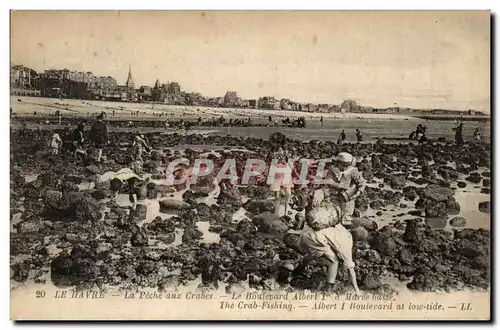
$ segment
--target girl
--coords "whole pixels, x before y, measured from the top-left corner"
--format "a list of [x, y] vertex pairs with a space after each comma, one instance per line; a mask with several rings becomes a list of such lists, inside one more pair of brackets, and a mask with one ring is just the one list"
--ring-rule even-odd
[[297, 177], [296, 173], [288, 163], [289, 159], [288, 153], [284, 149], [286, 142], [286, 137], [281, 133], [277, 132], [272, 134], [269, 139], [270, 151], [267, 158], [267, 165], [274, 166], [278, 169], [286, 169], [284, 173], [275, 173], [273, 177], [268, 177], [268, 184], [270, 184], [271, 191], [273, 191], [275, 195], [275, 214], [279, 216], [280, 204], [280, 195], [282, 187], [285, 191], [285, 215], [287, 215], [288, 207], [291, 195], [291, 190], [294, 186], [293, 181], [293, 177]]

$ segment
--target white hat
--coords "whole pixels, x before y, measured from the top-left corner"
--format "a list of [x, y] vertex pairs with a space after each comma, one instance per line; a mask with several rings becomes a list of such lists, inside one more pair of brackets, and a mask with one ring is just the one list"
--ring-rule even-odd
[[350, 153], [344, 152], [342, 152], [337, 155], [336, 159], [338, 162], [349, 163], [353, 163], [354, 159], [354, 158]]

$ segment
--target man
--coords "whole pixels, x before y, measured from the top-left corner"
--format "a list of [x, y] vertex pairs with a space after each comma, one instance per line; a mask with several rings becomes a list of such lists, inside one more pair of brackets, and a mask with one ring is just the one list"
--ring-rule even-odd
[[90, 132], [90, 140], [92, 141], [97, 152], [97, 162], [101, 162], [102, 152], [104, 147], [108, 141], [108, 133], [106, 124], [103, 120], [104, 116], [104, 113], [100, 113], [97, 117], [97, 121], [92, 125]]
[[353, 241], [351, 233], [342, 226], [338, 221], [341, 216], [341, 210], [332, 203], [326, 202], [319, 205], [310, 210], [306, 214], [306, 222], [308, 226], [302, 230], [299, 240], [299, 248], [306, 254], [294, 272], [299, 272], [304, 269], [308, 262], [314, 259], [324, 258], [328, 266], [326, 286], [324, 288], [325, 291], [332, 291], [337, 277], [339, 261], [342, 260], [344, 266], [348, 269], [352, 285], [357, 293], [359, 293], [353, 259], [352, 255]]
[[345, 131], [343, 129], [340, 135], [338, 141], [337, 139], [337, 144], [341, 145], [345, 141], [346, 137]]
[[456, 144], [459, 148], [460, 147], [464, 144], [463, 133], [463, 124], [461, 121], [458, 126], [452, 129], [455, 131], [455, 138]]
[[355, 166], [355, 158], [350, 154], [346, 152], [342, 152], [334, 159], [335, 164], [329, 167], [326, 177], [324, 181], [325, 185], [333, 191], [331, 192], [328, 190], [319, 190], [319, 199], [331, 196], [331, 197], [340, 201], [343, 208], [343, 212], [342, 223], [347, 225], [351, 223], [352, 217], [354, 210], [356, 198], [364, 192], [366, 184], [366, 181]]

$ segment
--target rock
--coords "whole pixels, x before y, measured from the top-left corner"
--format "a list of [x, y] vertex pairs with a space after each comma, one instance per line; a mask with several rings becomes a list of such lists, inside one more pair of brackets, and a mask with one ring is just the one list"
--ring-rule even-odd
[[283, 238], [284, 245], [298, 252], [301, 252], [301, 250], [299, 246], [299, 242], [300, 236], [299, 234], [291, 233], [286, 233]]
[[366, 211], [370, 202], [369, 198], [365, 195], [367, 194], [362, 194], [362, 195], [358, 197], [355, 201], [355, 208], [362, 212]]
[[160, 260], [160, 256], [158, 252], [154, 251], [148, 251], [145, 255], [145, 257], [147, 260], [158, 261]]
[[377, 251], [371, 249], [367, 249], [366, 252], [365, 256], [366, 260], [372, 263], [377, 264], [381, 262], [382, 260], [381, 256], [380, 255]]
[[462, 181], [458, 181], [457, 184], [458, 187], [460, 188], [464, 188], [468, 185], [466, 183]]
[[386, 206], [386, 203], [380, 200], [376, 200], [374, 201], [373, 201], [369, 204], [372, 209], [377, 210], [382, 208]]
[[223, 189], [222, 188], [217, 198], [217, 200], [218, 204], [222, 206], [225, 205], [238, 209], [242, 206], [242, 198], [237, 188], [233, 187], [229, 188]]
[[478, 205], [478, 210], [485, 213], [490, 213], [490, 201], [486, 201], [484, 202], [480, 202]]
[[388, 182], [391, 188], [397, 190], [403, 189], [405, 187], [406, 179], [404, 176], [400, 175], [391, 175], [383, 181]]
[[467, 222], [465, 218], [461, 217], [454, 217], [454, 218], [450, 220], [450, 226], [455, 227], [465, 227]]
[[368, 237], [368, 232], [365, 228], [360, 226], [361, 227], [357, 227], [350, 231], [354, 241], [366, 241]]
[[447, 208], [445, 203], [441, 202], [436, 202], [438, 203], [428, 203], [425, 207], [425, 216], [429, 218], [446, 217], [447, 215]]
[[477, 184], [481, 182], [482, 178], [480, 174], [476, 172], [471, 172], [468, 177], [467, 177], [464, 179], [475, 184]]
[[376, 216], [380, 216], [379, 217], [383, 215], [383, 212], [381, 211], [377, 211], [376, 214]]
[[402, 248], [399, 252], [399, 260], [404, 264], [409, 265], [413, 265], [414, 261], [414, 256], [408, 249], [404, 248]]
[[408, 186], [403, 188], [403, 196], [407, 199], [411, 201], [414, 201], [418, 196], [417, 190], [416, 187], [410, 186]]
[[245, 287], [242, 284], [238, 283], [232, 283], [225, 287], [225, 292], [228, 294], [234, 294], [232, 293], [240, 294], [246, 291]]
[[167, 233], [163, 234], [160, 234], [155, 237], [161, 242], [167, 245], [170, 244], [172, 244], [175, 240], [176, 236], [175, 233]]
[[490, 188], [482, 188], [481, 191], [482, 194], [490, 194]]
[[423, 233], [419, 231], [419, 223], [415, 220], [414, 219], [406, 221], [406, 226], [405, 231], [402, 237], [402, 238], [405, 242], [412, 243], [417, 243], [421, 242], [423, 237]]
[[40, 231], [44, 227], [44, 223], [42, 220], [38, 219], [30, 219], [21, 222], [15, 225], [16, 228], [18, 233], [31, 233]]
[[376, 222], [365, 217], [361, 218], [356, 218], [352, 220], [352, 227], [356, 227], [360, 226], [364, 228], [369, 231], [374, 231], [378, 229], [378, 226]]
[[264, 212], [254, 217], [253, 222], [257, 227], [259, 232], [265, 233], [278, 236], [283, 235], [288, 231], [288, 226], [280, 220], [278, 216], [273, 213], [269, 212]]
[[490, 185], [490, 179], [485, 179], [487, 178], [483, 179], [483, 187], [489, 187]]
[[408, 207], [407, 204], [401, 203], [400, 203], [399, 207], [402, 208], [407, 208]]
[[455, 215], [460, 213], [460, 205], [456, 200], [454, 197], [450, 197], [445, 203], [447, 211], [447, 213], [451, 215]]
[[91, 194], [92, 197], [97, 200], [100, 200], [108, 198], [111, 196], [109, 190], [99, 189], [95, 189]]
[[488, 178], [490, 178], [491, 174], [490, 172], [486, 171], [481, 173], [483, 177]]
[[204, 197], [208, 196], [211, 192], [215, 190], [216, 187], [215, 184], [211, 183], [206, 183], [202, 184], [190, 185], [190, 190], [192, 190], [196, 195], [200, 197]]
[[90, 165], [86, 167], [86, 169], [89, 173], [94, 174], [100, 173], [99, 172], [99, 168], [95, 165]]
[[447, 221], [446, 217], [426, 217], [425, 219], [425, 223], [430, 226], [430, 227], [435, 229], [440, 228], [442, 228], [441, 229], [446, 227]]
[[188, 203], [183, 201], [171, 199], [162, 199], [164, 200], [159, 200], [160, 210], [160, 212], [168, 213], [170, 211], [174, 211], [185, 210], [191, 208], [191, 205]]
[[381, 282], [379, 278], [379, 277], [372, 273], [368, 273], [365, 277], [362, 282], [362, 288], [366, 289], [367, 290], [373, 290], [378, 288], [381, 286]]
[[187, 245], [192, 244], [197, 244], [197, 242], [196, 241], [203, 237], [203, 233], [193, 226], [189, 226], [184, 229], [184, 232], [182, 236], [182, 242]]
[[434, 185], [428, 185], [422, 192], [420, 197], [425, 200], [426, 199], [427, 199], [438, 202], [443, 202], [447, 200], [451, 197], [453, 197], [454, 193], [453, 189], [445, 187]]
[[160, 194], [164, 194], [165, 195], [175, 193], [176, 190], [173, 187], [165, 185], [157, 184], [156, 183], [155, 188], [156, 192]]
[[138, 220], [142, 220], [146, 219], [147, 215], [147, 206], [143, 204], [137, 204], [134, 212], [134, 216], [137, 217]]
[[51, 279], [54, 284], [58, 286], [67, 285], [74, 286], [72, 285], [90, 284], [96, 281], [101, 274], [100, 268], [96, 265], [96, 256], [94, 252], [81, 245], [76, 245], [72, 250], [70, 254], [64, 251], [59, 254], [51, 263]]
[[137, 226], [133, 226], [133, 232], [130, 241], [132, 246], [136, 247], [147, 246], [148, 244], [148, 237], [145, 231], [141, 228]]
[[387, 256], [392, 257], [396, 255], [397, 251], [397, 246], [395, 241], [392, 237], [388, 236], [382, 236], [382, 237], [375, 240], [373, 245], [372, 245], [377, 252], [382, 256]]
[[260, 214], [266, 212], [274, 212], [275, 204], [273, 200], [248, 200], [244, 205], [245, 210], [254, 214]]
[[29, 261], [26, 260], [26, 261], [15, 264], [11, 266], [11, 278], [16, 281], [21, 283], [25, 282], [28, 278], [30, 269], [30, 265]]

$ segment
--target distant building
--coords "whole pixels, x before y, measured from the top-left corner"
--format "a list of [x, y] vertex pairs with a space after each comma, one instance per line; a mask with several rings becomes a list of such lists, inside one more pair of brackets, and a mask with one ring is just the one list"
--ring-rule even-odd
[[41, 92], [35, 88], [35, 81], [38, 75], [36, 71], [32, 69], [25, 67], [22, 65], [11, 65], [10, 72], [10, 93], [14, 95], [41, 96]]
[[133, 80], [131, 69], [131, 66], [129, 66], [129, 70], [127, 79], [125, 85], [126, 86], [128, 90], [134, 90], [135, 88], [135, 84]]
[[238, 97], [237, 92], [233, 91], [229, 91], [225, 94], [224, 99], [224, 106], [227, 107], [237, 107], [241, 106], [241, 99]]
[[258, 103], [257, 100], [253, 99], [251, 99], [247, 101], [248, 103], [248, 107], [252, 108], [256, 108], [258, 107]]
[[259, 108], [262, 109], [271, 109], [275, 110], [280, 109], [281, 102], [273, 97], [267, 96], [259, 98], [258, 105]]
[[105, 76], [101, 77], [98, 77], [97, 80], [97, 86], [99, 89], [110, 90], [116, 89], [117, 83], [116, 79], [110, 76], [104, 77]]

